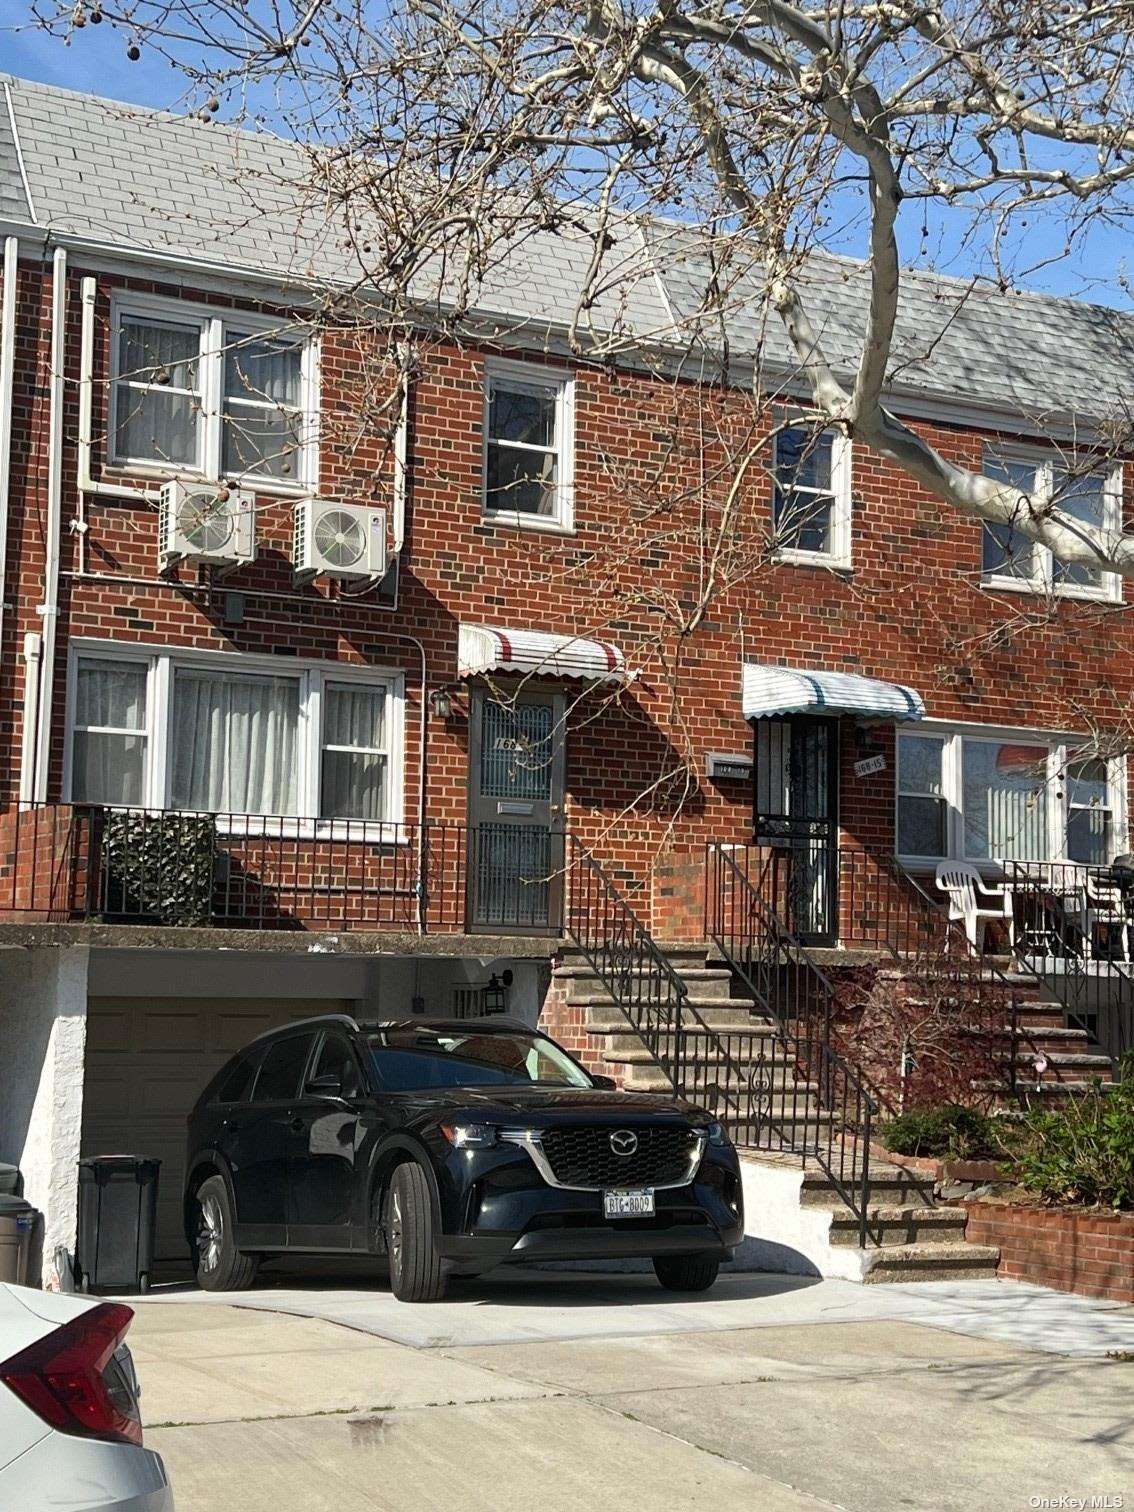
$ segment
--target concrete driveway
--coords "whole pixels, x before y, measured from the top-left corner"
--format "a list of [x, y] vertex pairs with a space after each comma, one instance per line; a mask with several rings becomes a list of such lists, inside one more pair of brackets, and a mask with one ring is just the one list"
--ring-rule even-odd
[[143, 1384], [148, 1443], [164, 1454], [181, 1512], [361, 1512], [376, 1509], [452, 1512], [573, 1512], [592, 1504], [627, 1512], [672, 1512], [717, 1504], [754, 1508], [1025, 1508], [1074, 1497], [1121, 1497], [1134, 1508], [1134, 1311], [1004, 1282], [873, 1287], [763, 1275], [728, 1276], [707, 1296], [676, 1301], [645, 1276], [510, 1272], [457, 1286], [446, 1304], [406, 1308], [369, 1276], [281, 1276], [252, 1293], [217, 1299], [185, 1289], [140, 1300], [130, 1337]]

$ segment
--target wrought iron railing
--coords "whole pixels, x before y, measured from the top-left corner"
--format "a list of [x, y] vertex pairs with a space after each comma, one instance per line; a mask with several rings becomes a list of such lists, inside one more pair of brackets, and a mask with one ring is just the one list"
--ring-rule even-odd
[[1063, 1006], [1068, 1023], [1083, 1029], [1113, 1061], [1116, 1075], [1121, 1074], [1122, 1062], [1134, 1046], [1134, 889], [1108, 867], [1071, 863], [1005, 862], [1003, 883], [1009, 890], [1012, 903], [1011, 945], [1015, 958], [1044, 982]]
[[1019, 989], [991, 957], [974, 948], [960, 923], [950, 919], [943, 899], [933, 897], [919, 879], [892, 856], [844, 848], [839, 854], [842, 944], [883, 950], [903, 972], [933, 989], [940, 1001], [951, 1005], [957, 1030], [982, 1035], [989, 1043], [987, 1072], [1000, 1080], [998, 1090], [1010, 1099], [1017, 1095], [1020, 1053], [1030, 1048], [1038, 1061], [1042, 1054], [1021, 1026]]
[[[833, 985], [773, 907], [776, 855], [756, 846], [733, 847], [710, 842], [706, 850], [706, 933], [774, 1027], [770, 1064], [766, 1054], [757, 1060], [752, 1106], [759, 1111], [759, 1123], [780, 1146], [818, 1164], [858, 1220], [860, 1245], [869, 1237], [870, 1141], [881, 1100], [861, 1072], [840, 1055], [831, 1040], [837, 1000]], [[767, 1082], [767, 1071], [777, 1060], [789, 1074], [790, 1104]]]
[[88, 804], [44, 804], [0, 812], [0, 919], [109, 922], [266, 930], [374, 930], [561, 934], [565, 837], [557, 832], [499, 825], [471, 826], [438, 820], [421, 826], [353, 820], [318, 821], [287, 816], [114, 809]]
[[777, 1022], [724, 1030], [711, 1026], [690, 1001], [687, 988], [649, 932], [594, 857], [574, 838], [568, 851], [570, 889], [565, 921], [567, 934], [669, 1080], [676, 1094], [706, 1109], [727, 1128], [738, 1147], [788, 1153], [821, 1165], [858, 1219], [860, 1244], [868, 1238], [869, 1143], [874, 1104], [830, 1046], [786, 1034]]

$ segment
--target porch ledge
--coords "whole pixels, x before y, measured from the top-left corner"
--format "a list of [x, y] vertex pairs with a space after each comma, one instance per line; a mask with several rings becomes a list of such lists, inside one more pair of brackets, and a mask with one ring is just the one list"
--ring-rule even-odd
[[422, 935], [410, 932], [345, 929], [340, 931], [250, 930], [95, 923], [0, 923], [0, 950], [75, 947], [176, 951], [217, 951], [292, 955], [383, 956], [427, 955], [435, 957], [524, 958], [549, 958], [562, 944], [554, 937], [524, 935], [439, 933]]

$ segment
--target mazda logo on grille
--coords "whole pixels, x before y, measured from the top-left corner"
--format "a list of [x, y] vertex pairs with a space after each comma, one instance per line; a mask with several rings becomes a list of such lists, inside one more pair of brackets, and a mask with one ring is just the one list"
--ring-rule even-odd
[[631, 1130], [618, 1130], [611, 1133], [609, 1139], [611, 1150], [616, 1155], [624, 1157], [631, 1157], [637, 1150], [639, 1141], [637, 1135]]

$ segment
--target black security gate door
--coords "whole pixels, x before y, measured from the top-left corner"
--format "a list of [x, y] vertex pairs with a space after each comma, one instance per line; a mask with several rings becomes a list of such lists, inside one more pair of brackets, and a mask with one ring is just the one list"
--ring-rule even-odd
[[779, 851], [777, 901], [791, 930], [807, 943], [831, 943], [837, 938], [837, 903], [838, 749], [839, 721], [833, 718], [793, 716], [780, 719], [762, 719], [755, 722], [754, 803], [755, 838]]
[[556, 933], [562, 918], [564, 847], [564, 700], [562, 695], [524, 691], [511, 701], [498, 700], [479, 688], [473, 693], [470, 732], [470, 825], [468, 855], [469, 926], [473, 931]]

